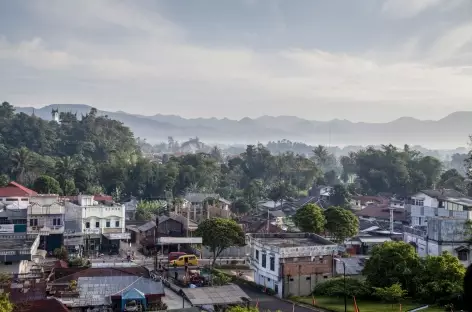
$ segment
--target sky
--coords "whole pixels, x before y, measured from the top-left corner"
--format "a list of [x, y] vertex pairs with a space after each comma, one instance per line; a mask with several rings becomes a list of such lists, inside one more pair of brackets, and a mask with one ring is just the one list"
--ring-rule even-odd
[[289, 115], [315, 120], [346, 119], [353, 121], [383, 122], [406, 116], [422, 119], [439, 119], [455, 111], [472, 110], [472, 1], [468, 0], [165, 0], [46, 0], [22, 1], [0, 0], [0, 100], [19, 106], [41, 107], [50, 104], [88, 104], [102, 110], [121, 111], [142, 115], [173, 114], [189, 118], [208, 117], [239, 119], [245, 117]]

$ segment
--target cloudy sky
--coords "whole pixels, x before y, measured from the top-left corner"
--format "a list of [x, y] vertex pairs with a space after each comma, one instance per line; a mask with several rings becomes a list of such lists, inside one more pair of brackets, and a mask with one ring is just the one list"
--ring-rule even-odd
[[425, 119], [437, 119], [457, 110], [472, 110], [472, 1], [468, 0], [266, 0], [138, 0], [46, 0], [22, 1], [0, 0], [0, 100], [7, 100], [14, 105], [39, 107], [49, 104], [79, 103], [90, 104], [100, 109], [145, 114], [177, 114], [186, 117], [222, 117], [237, 118], [267, 115], [294, 115], [316, 120], [345, 119], [356, 121], [388, 121], [405, 115]]

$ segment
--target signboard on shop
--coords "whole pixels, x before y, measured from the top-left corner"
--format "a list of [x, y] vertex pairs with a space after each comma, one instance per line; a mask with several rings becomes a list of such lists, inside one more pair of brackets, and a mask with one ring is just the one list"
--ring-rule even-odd
[[0, 233], [14, 233], [14, 224], [0, 224]]
[[129, 239], [131, 238], [130, 233], [110, 233], [106, 235], [110, 240], [114, 240], [121, 239], [119, 240]]

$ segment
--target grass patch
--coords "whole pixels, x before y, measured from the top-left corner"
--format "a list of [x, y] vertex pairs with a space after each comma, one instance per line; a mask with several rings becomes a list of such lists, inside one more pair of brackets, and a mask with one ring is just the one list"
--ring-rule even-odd
[[[393, 311], [395, 312], [400, 311], [400, 304], [388, 304], [374, 301], [372, 302], [361, 300], [357, 300], [358, 307], [360, 312], [368, 312]], [[344, 312], [344, 298], [330, 297], [315, 297], [316, 302], [316, 306], [330, 310], [334, 312]], [[411, 309], [418, 308], [420, 305], [416, 303], [412, 303], [411, 301], [406, 301], [402, 303], [402, 311], [407, 311]], [[312, 298], [302, 297], [292, 299], [295, 301], [306, 304], [312, 305]], [[347, 298], [347, 312], [354, 312], [354, 303], [352, 298]], [[430, 312], [444, 312], [444, 308], [436, 307], [431, 307], [421, 311]]]

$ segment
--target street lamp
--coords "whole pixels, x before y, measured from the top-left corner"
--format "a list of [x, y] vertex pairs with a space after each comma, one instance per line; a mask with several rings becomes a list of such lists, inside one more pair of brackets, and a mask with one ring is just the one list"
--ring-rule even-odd
[[347, 299], [346, 282], [346, 266], [345, 262], [338, 258], [334, 258], [335, 261], [343, 264], [343, 270], [344, 288], [344, 311], [347, 312]]

